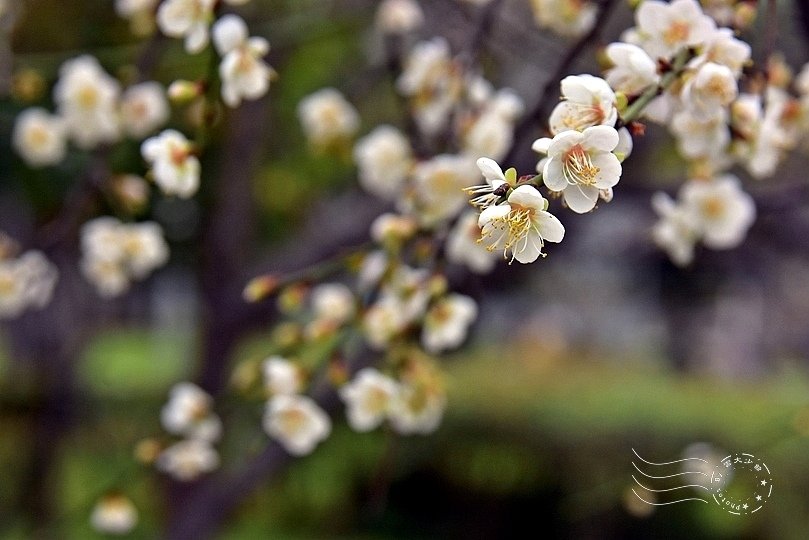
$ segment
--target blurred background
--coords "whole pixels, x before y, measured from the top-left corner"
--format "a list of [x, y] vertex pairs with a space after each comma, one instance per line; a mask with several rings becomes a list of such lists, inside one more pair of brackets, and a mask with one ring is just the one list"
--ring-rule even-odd
[[[456, 288], [479, 301], [480, 315], [467, 346], [445, 359], [450, 402], [441, 429], [427, 437], [400, 438], [384, 431], [352, 434], [338, 412], [334, 433], [314, 454], [265, 474], [230, 502], [235, 509], [211, 534], [218, 538], [409, 537], [484, 538], [521, 535], [526, 530], [558, 538], [805, 538], [809, 527], [809, 191], [806, 153], [793, 155], [770, 181], [742, 180], [757, 202], [758, 218], [743, 246], [724, 252], [699, 251], [690, 268], [675, 268], [649, 239], [655, 216], [648, 201], [655, 190], [675, 190], [687, 174], [670, 137], [650, 126], [627, 163], [614, 201], [587, 215], [565, 214], [566, 241], [534, 265], [502, 265], [489, 276], [450, 275]], [[383, 122], [402, 125], [405, 112], [394, 94], [381, 36], [373, 31], [374, 0], [255, 0], [240, 10], [253, 33], [269, 38], [269, 62], [280, 73], [267, 98], [224, 112], [203, 160], [202, 192], [192, 200], [158, 199], [144, 217], [162, 224], [172, 248], [171, 262], [120, 300], [101, 300], [79, 274], [77, 230], [83, 219], [108, 211], [104, 202], [86, 194], [83, 179], [96, 173], [101, 159], [111, 171], [143, 170], [137, 143], [120, 143], [110, 155], [74, 152], [60, 167], [30, 171], [10, 148], [14, 116], [29, 105], [51, 106], [50, 90], [62, 61], [89, 51], [116, 77], [128, 81], [136, 69], [165, 84], [179, 77], [193, 79], [205, 70], [206, 55], [188, 56], [177, 39], [134, 37], [107, 0], [27, 0], [0, 22], [0, 228], [26, 248], [43, 249], [59, 268], [60, 278], [51, 306], [0, 325], [0, 538], [94, 538], [88, 515], [99, 497], [114, 489], [128, 494], [141, 516], [130, 538], [159, 538], [182, 504], [183, 490], [132, 458], [136, 443], [160, 431], [159, 412], [173, 383], [193, 379], [214, 394], [228, 434], [220, 449], [226, 465], [260, 454], [268, 439], [259, 427], [261, 406], [227, 398], [231, 369], [246, 359], [263, 358], [277, 314], [273, 304], [246, 305], [240, 298], [244, 284], [259, 273], [299, 269], [367, 240], [369, 223], [387, 207], [358, 189], [350, 155], [313, 155], [297, 122], [296, 107], [301, 98], [325, 86], [337, 86], [362, 113], [362, 134]], [[699, 501], [652, 508], [632, 495], [633, 450], [655, 463], [680, 459], [700, 441], [716, 461], [733, 452], [749, 452], [767, 463], [773, 475], [774, 494], [758, 514], [738, 517]], [[512, 87], [532, 107], [573, 41], [536, 28], [527, 0], [499, 1], [480, 54], [486, 75], [498, 87]], [[427, 17], [421, 36], [443, 35], [457, 52], [467, 49], [484, 10], [465, 1], [421, 1]], [[776, 2], [779, 21], [778, 46], [796, 71], [809, 59], [809, 29], [801, 0]], [[631, 9], [619, 1], [592, 45], [608, 44], [632, 23]], [[539, 125], [517, 142], [512, 165], [529, 174], [536, 164], [529, 145], [541, 132]], [[565, 74], [597, 73], [596, 47], [587, 46]], [[755, 58], [759, 50], [763, 18], [750, 33]]]

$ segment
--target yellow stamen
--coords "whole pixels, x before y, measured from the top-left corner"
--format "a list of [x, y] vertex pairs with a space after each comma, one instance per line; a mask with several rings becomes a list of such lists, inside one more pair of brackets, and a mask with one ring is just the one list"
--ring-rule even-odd
[[565, 178], [569, 184], [591, 186], [595, 184], [600, 171], [599, 167], [593, 165], [591, 157], [583, 148], [579, 143], [568, 151], [563, 161], [562, 167]]

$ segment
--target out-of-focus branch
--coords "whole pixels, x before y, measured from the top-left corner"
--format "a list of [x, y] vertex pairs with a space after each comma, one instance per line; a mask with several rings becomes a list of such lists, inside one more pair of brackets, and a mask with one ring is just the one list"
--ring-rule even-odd
[[559, 82], [568, 72], [574, 62], [584, 50], [595, 43], [617, 3], [617, 0], [604, 0], [599, 6], [595, 22], [589, 31], [573, 43], [555, 69], [549, 76], [537, 101], [516, 128], [513, 145], [502, 163], [514, 164], [521, 153], [528, 147], [527, 140], [532, 134], [538, 125], [542, 125], [546, 122], [550, 107], [558, 94]]

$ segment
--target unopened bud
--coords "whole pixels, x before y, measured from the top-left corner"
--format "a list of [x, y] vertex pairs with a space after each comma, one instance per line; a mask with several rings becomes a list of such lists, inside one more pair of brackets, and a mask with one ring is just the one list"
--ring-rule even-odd
[[171, 83], [167, 90], [167, 95], [172, 102], [177, 105], [181, 105], [189, 103], [202, 94], [202, 86], [198, 83], [185, 80], [178, 80]]
[[242, 296], [245, 301], [253, 303], [262, 300], [275, 293], [279, 285], [280, 280], [277, 276], [269, 274], [257, 277], [251, 280], [243, 290]]
[[150, 189], [146, 180], [139, 176], [131, 174], [126, 174], [113, 177], [111, 184], [112, 193], [116, 199], [126, 211], [132, 214], [138, 213], [145, 208], [148, 202]]
[[297, 312], [302, 308], [307, 295], [309, 291], [309, 287], [301, 283], [297, 283], [286, 287], [280, 292], [277, 304], [279, 309], [284, 313], [288, 314]]
[[150, 465], [156, 461], [162, 449], [161, 444], [156, 439], [150, 438], [146, 438], [137, 443], [134, 450], [134, 456], [137, 461], [145, 465]]

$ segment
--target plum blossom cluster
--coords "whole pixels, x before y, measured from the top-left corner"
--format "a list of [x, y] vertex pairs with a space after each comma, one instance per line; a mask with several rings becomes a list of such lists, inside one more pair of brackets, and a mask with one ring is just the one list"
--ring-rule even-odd
[[106, 297], [115, 297], [127, 291], [132, 281], [144, 279], [168, 260], [169, 251], [160, 226], [156, 222], [124, 223], [116, 218], [106, 216], [93, 219], [84, 224], [81, 230], [81, 244], [82, 258], [80, 264], [83, 275], [93, 284], [100, 295]]
[[[536, 176], [518, 179], [515, 172], [508, 178], [494, 161], [478, 162], [488, 183], [469, 189], [480, 212], [481, 241], [493, 249], [502, 248], [519, 262], [533, 262], [542, 251], [544, 237], [537, 222], [527, 218], [547, 209], [547, 203], [537, 199], [531, 188], [545, 187], [552, 196], [561, 196], [565, 206], [577, 213], [590, 212], [600, 201], [609, 202], [622, 174], [622, 161], [630, 155], [633, 145], [629, 127], [642, 133], [641, 119], [667, 125], [689, 167], [690, 180], [683, 187], [676, 203], [662, 194], [655, 195], [654, 206], [662, 218], [653, 231], [653, 239], [670, 254], [675, 264], [689, 264], [697, 241], [712, 249], [729, 249], [741, 244], [756, 215], [752, 198], [743, 192], [739, 180], [726, 172], [733, 166], [743, 166], [753, 177], [771, 176], [786, 153], [805, 138], [807, 120], [805, 77], [792, 82], [785, 67], [772, 59], [766, 76], [746, 76], [751, 69], [751, 48], [733, 32], [748, 21], [714, 9], [709, 16], [695, 0], [644, 0], [635, 11], [636, 26], [623, 33], [623, 41], [608, 44], [604, 53], [610, 64], [602, 78], [587, 74], [565, 77], [561, 82], [562, 99], [552, 112], [548, 122], [551, 137], [536, 139], [532, 148], [541, 155]], [[532, 195], [536, 204], [518, 203], [516, 212], [511, 199], [519, 191]], [[726, 7], [738, 16], [740, 6], [730, 1]], [[717, 20], [733, 24], [734, 28], [717, 26]]]
[[213, 445], [221, 438], [222, 426], [219, 416], [212, 410], [213, 402], [212, 397], [193, 383], [183, 382], [172, 387], [169, 396], [169, 400], [161, 410], [160, 419], [164, 430], [183, 439], [162, 450], [156, 457], [155, 464], [158, 469], [181, 481], [190, 481], [216, 469], [219, 464], [219, 455]]
[[14, 318], [31, 309], [41, 309], [49, 303], [58, 278], [58, 272], [55, 266], [39, 251], [33, 250], [27, 251], [19, 255], [14, 255], [17, 250], [14, 242], [0, 231], [0, 320]]
[[21, 112], [16, 119], [13, 135], [13, 145], [18, 154], [30, 167], [41, 167], [57, 165], [63, 161], [67, 153], [68, 140], [81, 149], [86, 150], [117, 142], [125, 136], [138, 140], [158, 129], [169, 119], [169, 108], [164, 89], [158, 83], [151, 81], [135, 84], [122, 92], [119, 82], [107, 74], [95, 58], [87, 54], [67, 61], [59, 69], [59, 78], [53, 90], [53, 98], [56, 105], [56, 114], [39, 107], [32, 107]]

